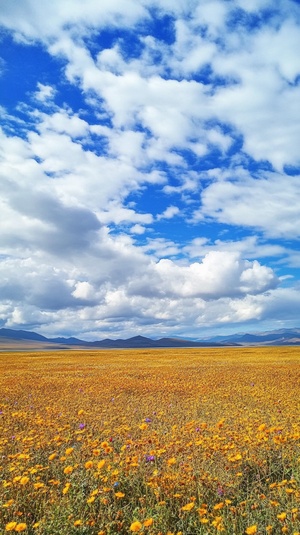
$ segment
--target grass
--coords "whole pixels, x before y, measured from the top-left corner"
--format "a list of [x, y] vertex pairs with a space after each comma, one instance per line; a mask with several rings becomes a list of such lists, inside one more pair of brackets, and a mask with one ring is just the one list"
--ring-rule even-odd
[[284, 347], [280, 348], [189, 349], [20, 353], [0, 353], [0, 475], [0, 533], [22, 532], [26, 535], [122, 535], [134, 533], [153, 535], [208, 535], [221, 533], [228, 535], [279, 533], [298, 534], [300, 530], [300, 404], [299, 399], [300, 349]]

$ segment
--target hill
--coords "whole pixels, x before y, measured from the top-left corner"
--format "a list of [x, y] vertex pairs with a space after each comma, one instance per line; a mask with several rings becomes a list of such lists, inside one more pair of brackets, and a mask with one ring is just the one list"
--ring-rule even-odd
[[284, 329], [255, 333], [238, 333], [226, 336], [218, 336], [194, 341], [181, 338], [171, 338], [166, 337], [155, 340], [150, 338], [139, 335], [126, 339], [107, 339], [88, 342], [75, 337], [71, 337], [67, 338], [63, 337], [49, 338], [34, 332], [30, 331], [0, 328], [0, 350], [34, 350], [51, 349], [55, 350], [60, 349], [85, 348], [90, 349], [97, 348], [101, 349], [128, 348], [171, 348], [239, 346], [272, 346], [288, 345], [295, 346], [300, 345], [300, 329], [296, 328], [292, 329]]
[[126, 339], [107, 339], [89, 342], [72, 337], [68, 338], [61, 337], [53, 338], [47, 338], [34, 332], [2, 328], [0, 331], [0, 349], [18, 349], [24, 347], [24, 349], [50, 349], [87, 348], [91, 349], [96, 348], [150, 348], [207, 347], [219, 347], [225, 344], [212, 341], [194, 341], [177, 338], [163, 338], [156, 340], [142, 336], [137, 336]]

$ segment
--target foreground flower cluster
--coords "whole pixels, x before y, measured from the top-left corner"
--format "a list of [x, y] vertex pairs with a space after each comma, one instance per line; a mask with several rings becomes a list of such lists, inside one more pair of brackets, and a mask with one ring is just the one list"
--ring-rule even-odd
[[153, 350], [38, 353], [13, 353], [0, 355], [0, 476], [0, 532], [45, 535], [110, 535], [138, 533], [148, 535], [202, 535], [300, 534], [300, 408], [299, 395], [300, 373], [300, 350], [296, 348], [222, 349]]

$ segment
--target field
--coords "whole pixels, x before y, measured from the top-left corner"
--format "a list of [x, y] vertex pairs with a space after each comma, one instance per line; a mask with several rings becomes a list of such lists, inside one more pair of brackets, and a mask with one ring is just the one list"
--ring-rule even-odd
[[149, 535], [274, 534], [287, 533], [293, 535], [300, 533], [300, 348], [248, 348], [192, 349], [14, 353], [0, 353], [0, 476], [0, 533], [12, 532], [41, 535], [110, 535], [138, 533]]

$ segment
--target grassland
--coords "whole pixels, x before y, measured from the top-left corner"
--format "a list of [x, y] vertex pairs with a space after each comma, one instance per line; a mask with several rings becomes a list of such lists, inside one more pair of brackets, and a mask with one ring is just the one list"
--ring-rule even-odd
[[0, 533], [15, 532], [43, 535], [110, 535], [138, 533], [149, 535], [208, 535], [221, 533], [228, 535], [279, 533], [300, 534], [300, 395], [300, 348], [274, 348], [196, 349], [13, 353], [0, 353], [0, 475]]

